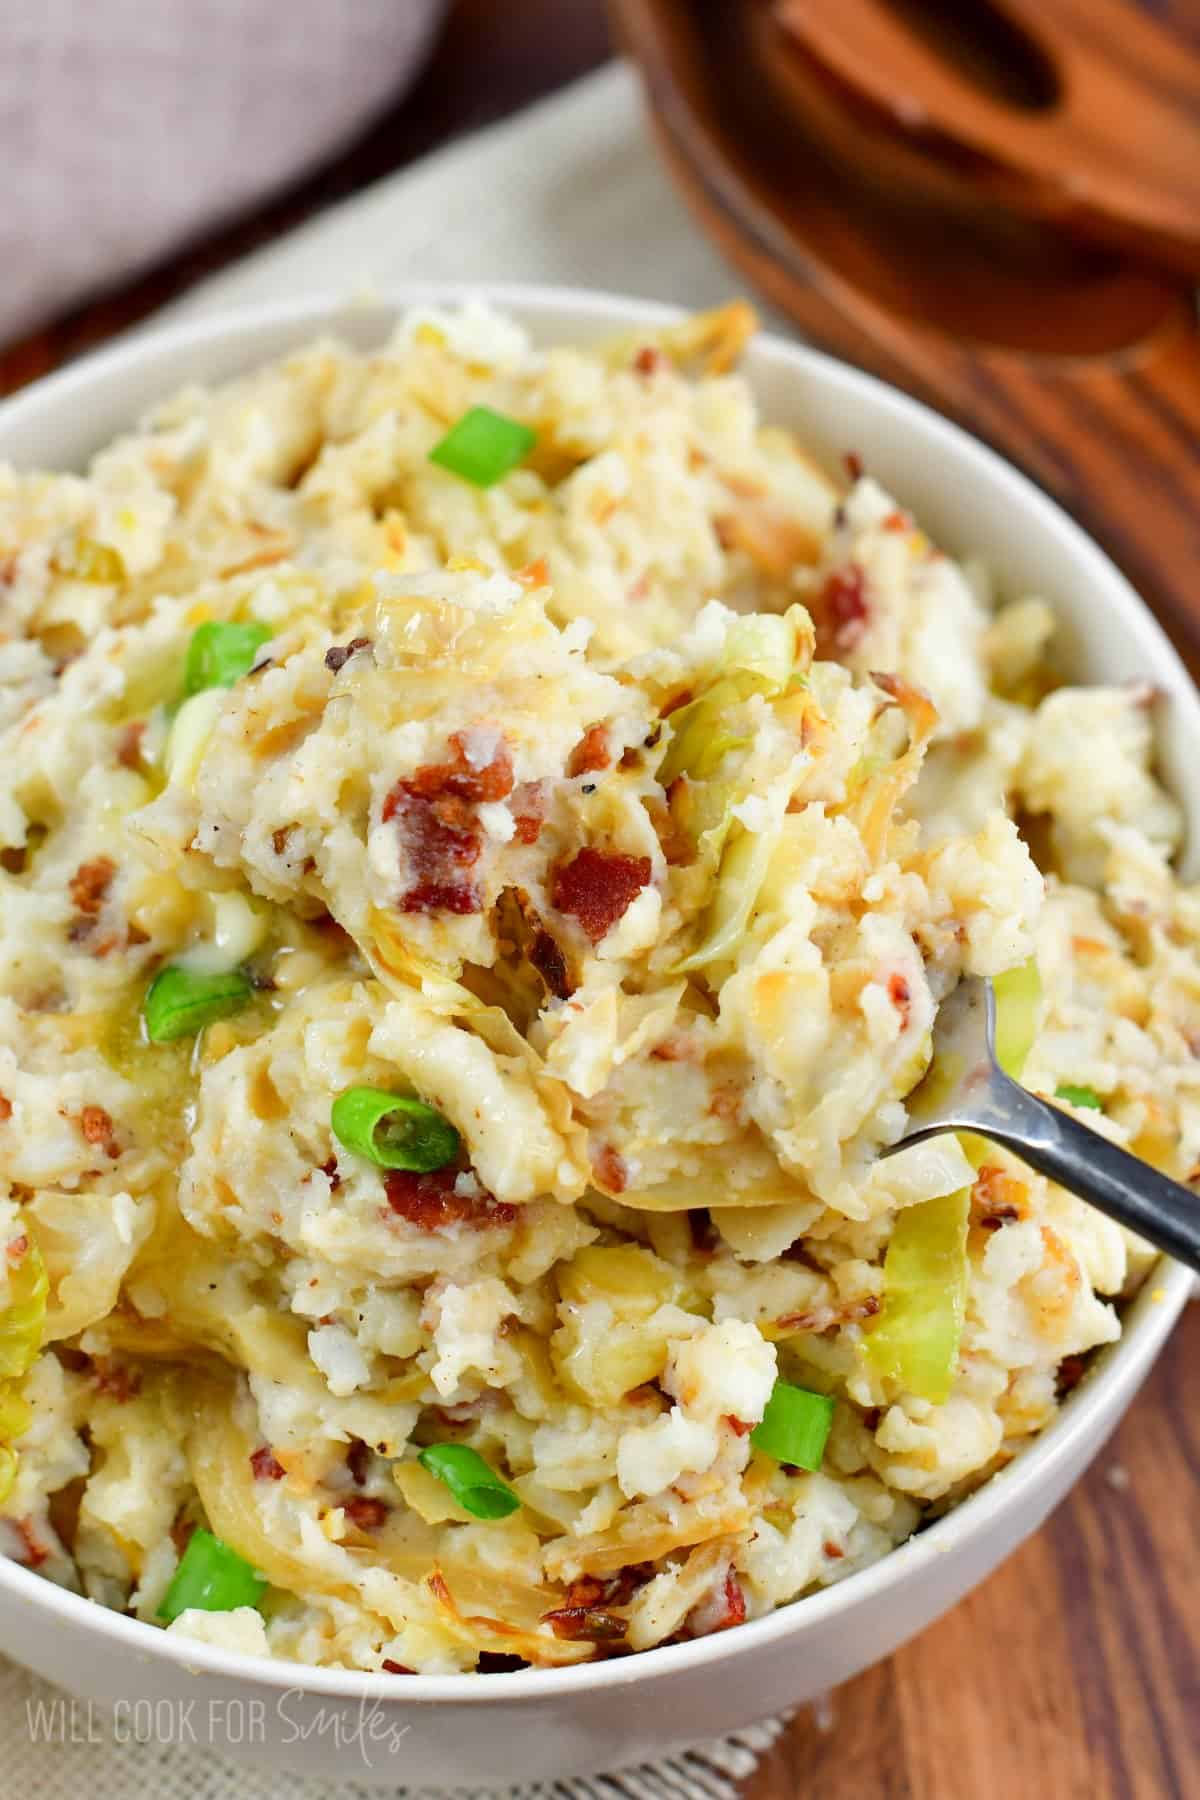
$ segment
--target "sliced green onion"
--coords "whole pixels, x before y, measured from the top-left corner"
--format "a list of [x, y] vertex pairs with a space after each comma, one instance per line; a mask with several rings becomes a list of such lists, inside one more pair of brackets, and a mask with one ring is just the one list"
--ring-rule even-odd
[[993, 983], [996, 1010], [995, 1047], [997, 1060], [1004, 1072], [1018, 1082], [1039, 1028], [1042, 1008], [1042, 989], [1036, 959], [1032, 958], [1026, 964], [995, 977]]
[[1096, 1090], [1090, 1086], [1062, 1083], [1057, 1086], [1055, 1091], [1056, 1097], [1065, 1101], [1074, 1106], [1102, 1111], [1104, 1107], [1103, 1100]]
[[906, 1391], [937, 1405], [947, 1400], [955, 1375], [966, 1302], [967, 1274], [966, 1244], [971, 1190], [966, 1188], [905, 1207], [898, 1215], [885, 1257], [883, 1305], [876, 1321], [864, 1334], [865, 1353], [878, 1373], [897, 1382]]
[[158, 1616], [169, 1622], [190, 1608], [216, 1612], [230, 1611], [243, 1606], [256, 1607], [268, 1583], [242, 1556], [204, 1528], [197, 1528], [192, 1534], [158, 1611]]
[[820, 1468], [834, 1413], [835, 1402], [832, 1397], [796, 1386], [778, 1378], [767, 1403], [762, 1419], [751, 1433], [751, 1444], [782, 1463], [813, 1471]]
[[420, 1452], [418, 1461], [432, 1474], [445, 1485], [457, 1502], [468, 1512], [480, 1519], [499, 1519], [509, 1515], [520, 1507], [520, 1499], [473, 1448], [459, 1444], [445, 1443], [430, 1446]]
[[177, 964], [168, 964], [156, 975], [145, 996], [143, 1010], [148, 1037], [154, 1043], [164, 1043], [196, 1034], [209, 1024], [236, 1012], [248, 1003], [254, 993], [250, 981], [238, 970], [212, 974], [201, 973]]
[[243, 623], [208, 621], [196, 628], [189, 644], [184, 671], [184, 695], [189, 697], [206, 689], [232, 686], [251, 670], [260, 647], [274, 635], [266, 625], [253, 621]]
[[382, 1167], [421, 1173], [439, 1169], [456, 1157], [460, 1144], [459, 1134], [444, 1116], [421, 1100], [364, 1086], [345, 1090], [333, 1103], [331, 1118], [333, 1132], [343, 1146]]
[[491, 487], [522, 461], [536, 443], [536, 432], [515, 420], [484, 406], [476, 406], [467, 411], [452, 427], [429, 454], [429, 460], [481, 488]]

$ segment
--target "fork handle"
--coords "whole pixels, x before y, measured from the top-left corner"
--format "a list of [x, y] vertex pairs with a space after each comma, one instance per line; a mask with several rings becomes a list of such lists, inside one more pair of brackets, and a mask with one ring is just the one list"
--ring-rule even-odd
[[1137, 1158], [1061, 1110], [1028, 1092], [1010, 1079], [991, 1076], [986, 1106], [968, 1128], [1011, 1149], [1026, 1163], [1200, 1274], [1200, 1195]]

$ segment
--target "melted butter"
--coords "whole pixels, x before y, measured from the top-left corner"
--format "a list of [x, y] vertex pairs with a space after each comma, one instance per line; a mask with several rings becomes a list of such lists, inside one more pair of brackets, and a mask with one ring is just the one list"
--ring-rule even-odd
[[141, 1134], [173, 1161], [177, 1161], [186, 1153], [193, 1123], [198, 1080], [193, 1058], [194, 1042], [185, 1039], [165, 1044], [152, 1044], [146, 1036], [142, 1014], [142, 990], [138, 989], [108, 1016], [98, 1046], [112, 1068], [133, 1085], [142, 1117]]

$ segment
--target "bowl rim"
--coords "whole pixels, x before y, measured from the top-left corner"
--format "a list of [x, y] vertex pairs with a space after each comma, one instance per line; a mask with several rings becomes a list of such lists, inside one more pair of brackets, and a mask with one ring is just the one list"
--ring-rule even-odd
[[[1020, 1507], [1022, 1494], [1049, 1481], [1090, 1439], [1106, 1437], [1152, 1364], [1192, 1291], [1190, 1271], [1163, 1257], [1154, 1264], [1126, 1313], [1121, 1338], [1098, 1353], [1084, 1380], [1038, 1437], [953, 1510], [866, 1568], [731, 1631], [603, 1662], [516, 1671], [492, 1682], [471, 1674], [405, 1676], [325, 1667], [238, 1652], [167, 1633], [58, 1586], [7, 1558], [0, 1557], [0, 1589], [72, 1626], [92, 1628], [132, 1655], [272, 1688], [358, 1702], [495, 1705], [612, 1689], [725, 1661], [876, 1601], [899, 1585], [931, 1571], [936, 1561]], [[564, 312], [611, 332], [670, 324], [688, 316], [688, 308], [601, 290], [542, 283], [408, 282], [359, 299], [330, 289], [297, 300], [260, 302], [145, 327], [30, 384], [0, 404], [0, 460], [6, 436], [59, 397], [107, 382], [129, 369], [255, 332], [334, 331], [358, 319], [383, 323], [411, 308], [482, 300], [524, 322]], [[778, 361], [841, 391], [851, 410], [858, 397], [924, 432], [935, 456], [963, 458], [1005, 489], [1017, 512], [1034, 513], [1061, 538], [1083, 574], [1115, 601], [1124, 627], [1138, 633], [1173, 670], [1172, 698], [1192, 710], [1200, 738], [1200, 701], [1171, 643], [1139, 595], [1107, 555], [1057, 503], [997, 452], [916, 398], [822, 351], [762, 330], [747, 349], [746, 364]], [[178, 377], [167, 378], [162, 398], [180, 385]]]

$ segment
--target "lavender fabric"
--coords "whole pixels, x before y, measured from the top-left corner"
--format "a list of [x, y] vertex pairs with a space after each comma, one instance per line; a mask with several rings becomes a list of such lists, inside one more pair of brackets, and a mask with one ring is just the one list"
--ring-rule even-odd
[[60, 312], [96, 289], [125, 280], [210, 228], [247, 210], [336, 151], [404, 90], [426, 55], [446, 0], [204, 0], [38, 0], [0, 7], [0, 161], [4, 170], [4, 200], [0, 210], [0, 341]]

